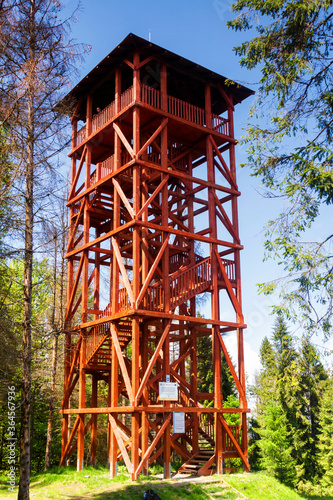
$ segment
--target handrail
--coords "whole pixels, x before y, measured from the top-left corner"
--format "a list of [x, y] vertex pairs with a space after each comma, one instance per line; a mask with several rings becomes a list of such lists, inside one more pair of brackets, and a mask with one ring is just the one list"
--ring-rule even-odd
[[[167, 112], [182, 119], [206, 127], [206, 114], [204, 109], [170, 95], [167, 95]], [[115, 100], [92, 117], [92, 133], [96, 132], [114, 117], [117, 113]], [[161, 109], [162, 99], [161, 91], [142, 83], [140, 84], [141, 92], [140, 98], [142, 102], [158, 109]], [[212, 114], [212, 129], [227, 136], [229, 132], [229, 120], [223, 118], [216, 114]], [[134, 98], [133, 85], [122, 93], [120, 97], [120, 111], [122, 111], [127, 107], [134, 103]], [[83, 143], [87, 139], [86, 124], [77, 132], [75, 143], [76, 147]]]
[[[196, 256], [196, 264], [182, 268], [169, 275], [170, 297], [170, 303], [173, 308], [189, 299], [195, 294], [202, 293], [211, 282], [211, 257], [203, 258]], [[146, 310], [157, 311], [163, 311], [165, 302], [164, 297], [164, 288], [161, 281], [147, 287], [147, 291], [143, 298], [141, 307]], [[118, 312], [125, 311], [131, 308], [131, 305], [126, 288], [121, 288], [118, 292]], [[235, 264], [232, 260], [223, 259], [223, 263], [230, 281], [234, 280], [235, 268]], [[98, 316], [99, 319], [111, 315], [111, 303], [109, 303], [103, 311]], [[183, 255], [184, 261], [179, 260], [178, 264], [184, 264], [187, 255]], [[177, 264], [177, 259], [173, 255], [173, 265]]]

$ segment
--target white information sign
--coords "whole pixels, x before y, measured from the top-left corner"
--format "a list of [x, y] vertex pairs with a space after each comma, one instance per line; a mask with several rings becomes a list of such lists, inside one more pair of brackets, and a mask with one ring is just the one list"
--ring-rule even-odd
[[173, 415], [173, 433], [176, 434], [181, 433], [185, 433], [185, 413], [183, 412], [174, 412]]
[[173, 382], [160, 382], [159, 385], [159, 397], [161, 401], [177, 401], [178, 399], [178, 384]]

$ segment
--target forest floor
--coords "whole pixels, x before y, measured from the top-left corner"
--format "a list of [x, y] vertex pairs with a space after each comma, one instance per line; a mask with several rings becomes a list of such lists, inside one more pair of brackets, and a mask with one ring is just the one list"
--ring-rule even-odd
[[[147, 477], [141, 476], [134, 484], [124, 470], [120, 468], [117, 478], [110, 479], [108, 470], [104, 468], [96, 468], [88, 467], [79, 473], [72, 467], [60, 469], [55, 468], [51, 472], [38, 474], [31, 478], [30, 496], [31, 500], [137, 500], [142, 499], [144, 492], [148, 489], [152, 489], [160, 496], [161, 500], [242, 500], [246, 499], [251, 500], [333, 500], [333, 496], [322, 496], [302, 495], [283, 485], [273, 478], [261, 473], [238, 474], [197, 478], [178, 475], [169, 480], [163, 480], [160, 473]], [[17, 487], [13, 493], [9, 491], [6, 484], [6, 477], [2, 475], [0, 486], [0, 498], [6, 500], [13, 500], [17, 498]]]

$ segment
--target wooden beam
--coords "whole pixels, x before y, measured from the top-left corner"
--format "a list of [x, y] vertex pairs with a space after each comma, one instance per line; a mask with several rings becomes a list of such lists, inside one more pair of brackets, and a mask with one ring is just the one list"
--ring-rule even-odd
[[133, 209], [128, 200], [120, 185], [116, 179], [114, 178], [113, 177], [112, 182], [116, 189], [126, 208], [130, 215], [133, 220], [135, 215]]
[[113, 344], [114, 344], [121, 371], [125, 384], [129, 399], [132, 405], [134, 400], [131, 383], [122, 352], [118, 338], [118, 333], [115, 326], [112, 323], [110, 328]]
[[126, 449], [122, 438], [115, 419], [112, 414], [109, 414], [109, 421], [117, 441], [117, 442], [122, 454], [122, 457], [124, 461], [128, 471], [130, 474], [134, 471], [133, 470], [132, 464], [130, 458]]
[[142, 378], [138, 391], [135, 397], [135, 404], [137, 405], [140, 397], [141, 397], [143, 390], [147, 383], [149, 377], [152, 371], [154, 365], [159, 355], [161, 349], [166, 338], [169, 333], [171, 324], [171, 319], [170, 319], [164, 330], [164, 331], [153, 354], [151, 359], [150, 360], [146, 371]]
[[68, 199], [69, 199], [70, 202], [73, 195], [75, 192], [76, 185], [80, 175], [85, 159], [87, 151], [87, 145], [85, 145], [82, 153], [78, 168], [76, 172], [75, 177], [72, 183]]
[[135, 305], [136, 308], [138, 308], [142, 300], [151, 280], [152, 280], [154, 274], [159, 263], [168, 244], [169, 239], [169, 235], [168, 235], [165, 240], [157, 255], [153, 264], [150, 269], [148, 274], [137, 298]]
[[234, 291], [224, 267], [222, 260], [217, 250], [215, 248], [215, 253], [217, 260], [218, 263], [221, 270], [224, 281], [226, 285], [228, 294], [235, 310], [236, 312], [239, 316], [241, 322], [244, 322], [244, 320], [242, 312], [241, 307], [234, 292]]
[[149, 146], [156, 138], [161, 132], [167, 124], [168, 122], [168, 118], [165, 118], [160, 125], [153, 134], [140, 149], [135, 157], [138, 158], [140, 157]]
[[138, 467], [135, 472], [136, 479], [145, 464], [146, 460], [150, 458], [149, 457], [163, 433], [169, 423], [170, 423], [171, 419], [171, 413], [169, 413], [163, 424], [142, 458], [140, 463]]
[[128, 142], [125, 136], [119, 126], [114, 122], [113, 123], [113, 127], [117, 134], [119, 138], [129, 153], [132, 159], [136, 158], [135, 157], [134, 152], [132, 148]]
[[218, 417], [222, 424], [229, 437], [233, 443], [244, 465], [245, 469], [249, 472], [250, 470], [250, 466], [247, 458], [244, 454], [239, 445], [235, 437], [231, 431], [225, 419], [222, 415], [218, 415]]
[[216, 194], [215, 190], [212, 190], [213, 194], [216, 204], [218, 207], [222, 215], [222, 221], [226, 228], [231, 234], [236, 241], [236, 242], [240, 244], [240, 240], [232, 224], [219, 199]]
[[161, 190], [168, 181], [169, 180], [169, 176], [168, 174], [156, 188], [152, 194], [147, 200], [139, 211], [136, 215], [135, 218], [138, 219], [140, 218], [142, 214], [146, 209], [152, 202], [156, 196]]
[[67, 312], [65, 320], [65, 322], [67, 321], [70, 315], [71, 310], [75, 296], [79, 282], [80, 277], [83, 266], [84, 260], [84, 253], [82, 253], [79, 264], [75, 279], [70, 298], [69, 303], [67, 307]]
[[134, 298], [133, 291], [127, 275], [127, 274], [122, 258], [116, 239], [113, 236], [111, 239], [112, 244], [116, 257], [122, 277], [124, 281], [124, 284], [128, 294], [132, 307], [134, 307], [134, 302], [135, 304]]

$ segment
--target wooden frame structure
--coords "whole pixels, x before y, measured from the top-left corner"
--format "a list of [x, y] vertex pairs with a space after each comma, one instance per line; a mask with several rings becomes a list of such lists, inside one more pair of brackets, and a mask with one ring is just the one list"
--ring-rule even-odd
[[[68, 204], [70, 212], [70, 231], [68, 247], [68, 290], [65, 341], [65, 378], [62, 408], [63, 420], [61, 465], [76, 451], [78, 471], [83, 467], [85, 434], [91, 435], [91, 462], [96, 463], [97, 414], [108, 414], [108, 453], [111, 476], [116, 474], [117, 460], [123, 459], [133, 480], [155, 460], [163, 460], [166, 479], [170, 475], [170, 457], [173, 450], [186, 463], [181, 470], [207, 474], [214, 470], [222, 474], [226, 458], [239, 457], [248, 471], [246, 422], [247, 404], [246, 400], [243, 343], [244, 322], [241, 303], [240, 252], [242, 248], [238, 231], [237, 199], [240, 194], [236, 182], [235, 145], [233, 122], [234, 105], [253, 93], [240, 85], [227, 85], [225, 78], [130, 33], [126, 39], [83, 79], [57, 107], [61, 112], [71, 106], [72, 127], [71, 182]], [[207, 335], [212, 336], [212, 363], [214, 367], [214, 393], [199, 393], [197, 377], [197, 338]], [[239, 408], [223, 408], [221, 368], [222, 353], [226, 360], [239, 393]], [[178, 401], [160, 401], [159, 382], [174, 381], [178, 384]], [[237, 336], [238, 358], [234, 367], [224, 343], [224, 336], [229, 333]], [[211, 302], [211, 318], [198, 317], [197, 302], [204, 292]], [[176, 411], [185, 413], [185, 433], [173, 434], [173, 415]], [[108, 407], [99, 407], [98, 383], [100, 379], [108, 383]], [[240, 413], [240, 426], [228, 425], [224, 415], [229, 412]], [[234, 318], [226, 320], [220, 317], [221, 304], [229, 304]], [[92, 378], [91, 401], [87, 408], [85, 388], [87, 376]], [[200, 438], [206, 440], [206, 449], [200, 449]], [[78, 388], [76, 407], [71, 398]], [[204, 403], [212, 400], [214, 406], [207, 408]]]

